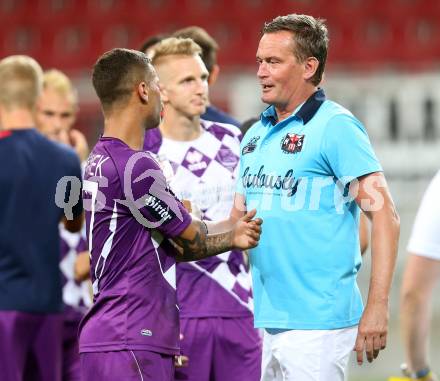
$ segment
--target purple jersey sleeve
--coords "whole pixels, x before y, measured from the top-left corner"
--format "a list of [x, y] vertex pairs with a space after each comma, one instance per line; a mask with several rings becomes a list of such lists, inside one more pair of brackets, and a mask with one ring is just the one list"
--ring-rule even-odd
[[126, 166], [124, 174], [123, 185], [124, 192], [126, 199], [123, 203], [128, 207], [135, 218], [138, 222], [147, 228], [152, 229], [156, 229], [162, 233], [165, 237], [174, 237], [180, 234], [191, 222], [191, 217], [179, 199], [178, 200], [167, 184], [165, 177], [157, 162], [147, 152], [138, 152], [134, 162], [130, 159]]
[[175, 355], [179, 352], [179, 320], [176, 293], [176, 278], [175, 251], [170, 249], [170, 242], [165, 238], [177, 235], [190, 224], [191, 218], [183, 206], [169, 190], [158, 164], [148, 152], [133, 150], [118, 138], [101, 137], [88, 159], [85, 174], [83, 198], [86, 208], [86, 225], [91, 258], [91, 273], [94, 303], [80, 324], [80, 352], [123, 350], [146, 350]]

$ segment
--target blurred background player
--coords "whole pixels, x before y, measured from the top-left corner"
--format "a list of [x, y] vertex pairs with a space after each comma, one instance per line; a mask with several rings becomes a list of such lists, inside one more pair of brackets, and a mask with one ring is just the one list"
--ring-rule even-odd
[[[430, 370], [428, 358], [428, 347], [431, 317], [431, 306], [433, 290], [440, 278], [440, 172], [438, 172], [431, 182], [424, 195], [417, 214], [408, 246], [409, 257], [405, 269], [401, 291], [401, 307], [400, 311], [401, 329], [408, 368], [407, 371], [413, 379], [427, 381], [437, 380], [436, 376]], [[439, 365], [434, 359], [433, 365]]]
[[[176, 31], [172, 34], [174, 37], [189, 38], [196, 42], [202, 50], [201, 57], [209, 73], [208, 81], [208, 85], [211, 86], [215, 84], [219, 76], [220, 68], [217, 62], [217, 52], [219, 47], [216, 41], [203, 28], [196, 26], [190, 26]], [[234, 125], [238, 127], [241, 124], [234, 118], [218, 108], [210, 104], [208, 99], [208, 104], [205, 112], [202, 116], [202, 119], [222, 123], [226, 123]], [[150, 57], [155, 46], [164, 39], [171, 36], [165, 34], [157, 34], [146, 39], [139, 50], [145, 53]]]
[[78, 111], [78, 98], [76, 89], [74, 89], [70, 80], [63, 72], [56, 70], [50, 70], [43, 73], [43, 90], [38, 100], [37, 104], [36, 121], [39, 131], [52, 140], [71, 146], [77, 153], [82, 163], [85, 161], [89, 153], [88, 145], [85, 137], [80, 131], [73, 128], [75, 123]]
[[161, 34], [163, 33], [159, 34], [153, 35], [145, 39], [141, 46], [139, 50], [140, 51], [144, 53], [151, 59], [151, 55], [152, 51], [157, 44], [164, 39], [170, 37], [169, 34]]
[[[216, 41], [203, 28], [196, 26], [191, 26], [175, 31], [173, 34], [174, 37], [189, 38], [198, 44], [202, 50], [200, 56], [208, 72], [208, 85], [213, 86], [217, 80], [221, 69], [217, 63], [217, 52], [219, 47]], [[205, 111], [201, 117], [202, 119], [215, 122], [231, 124], [240, 127], [240, 123], [234, 118], [210, 103], [208, 97], [208, 103]]]
[[[63, 300], [65, 305], [64, 312], [63, 341], [63, 381], [75, 381], [80, 380], [80, 373], [79, 352], [77, 336], [79, 323], [87, 310], [92, 304], [90, 288], [90, 282], [85, 280], [89, 275], [89, 256], [85, 234], [85, 229], [80, 233], [72, 233], [67, 231], [61, 223], [59, 226], [61, 246], [60, 268], [62, 276]], [[75, 123], [78, 110], [78, 104], [77, 93], [68, 77], [63, 73], [57, 70], [49, 70], [43, 74], [43, 90], [37, 102], [36, 119], [36, 126], [38, 130], [52, 140], [72, 147], [83, 163], [88, 155], [88, 146], [84, 135], [79, 131], [72, 128]]]
[[42, 71], [37, 62], [28, 56], [11, 56], [0, 61], [0, 127], [0, 161], [2, 165], [0, 172], [0, 269], [0, 365], [1, 379], [5, 381], [39, 380], [50, 381], [61, 381], [61, 365], [62, 301], [59, 268], [60, 248], [58, 228], [61, 219], [69, 231], [80, 231], [82, 223], [82, 202], [77, 203], [73, 210], [73, 219], [67, 220], [55, 203], [55, 195], [58, 181], [64, 176], [74, 176], [81, 179], [80, 161], [72, 150], [51, 142], [33, 128], [35, 106], [42, 87]]
[[[169, 189], [158, 164], [151, 154], [141, 150], [146, 129], [154, 128], [159, 124], [162, 105], [157, 76], [146, 55], [137, 51], [125, 49], [113, 49], [100, 57], [93, 68], [93, 85], [101, 102], [105, 120], [104, 132], [89, 157], [84, 176], [84, 199], [92, 206], [86, 214], [88, 240], [91, 258], [94, 304], [80, 324], [80, 343], [82, 380], [128, 381], [132, 380], [169, 381], [174, 377], [174, 355], [179, 355], [179, 320], [175, 288], [175, 261], [191, 261], [201, 259], [239, 247], [243, 249], [257, 246], [261, 230], [261, 219], [253, 220], [255, 209], [231, 228], [221, 233], [208, 233], [206, 223], [191, 217], [180, 202]], [[164, 237], [171, 237], [180, 250], [176, 257], [171, 245]]]
[[[168, 178], [171, 189], [179, 198], [189, 200], [201, 210], [203, 219], [216, 220], [227, 218], [232, 207], [240, 150], [241, 130], [230, 124], [219, 124], [200, 119], [207, 106], [209, 73], [200, 56], [202, 50], [191, 38], [168, 38], [156, 45], [152, 53], [153, 64], [159, 76], [162, 98], [164, 106], [163, 118], [159, 128], [147, 131], [143, 149], [156, 153], [158, 158], [170, 172]], [[176, 380], [187, 379], [195, 381], [246, 380], [260, 380], [261, 343], [257, 331], [253, 328], [252, 297], [249, 271], [243, 252], [231, 251], [206, 260], [177, 264], [177, 289], [181, 320], [182, 354], [189, 357], [189, 366], [176, 370]]]

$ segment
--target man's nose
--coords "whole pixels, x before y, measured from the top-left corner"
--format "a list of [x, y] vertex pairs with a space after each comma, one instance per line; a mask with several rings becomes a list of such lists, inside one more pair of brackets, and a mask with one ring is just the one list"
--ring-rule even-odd
[[206, 94], [207, 90], [207, 84], [206, 80], [201, 80], [197, 81], [197, 86], [196, 90], [197, 94], [203, 95]]
[[267, 66], [265, 62], [261, 62], [258, 67], [257, 74], [257, 75], [259, 78], [263, 78], [267, 76]]

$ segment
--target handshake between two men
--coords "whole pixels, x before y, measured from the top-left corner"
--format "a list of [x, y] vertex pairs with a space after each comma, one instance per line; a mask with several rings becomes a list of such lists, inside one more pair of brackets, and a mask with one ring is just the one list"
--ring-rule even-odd
[[247, 212], [240, 218], [234, 219], [231, 218], [216, 222], [212, 221], [200, 220], [200, 211], [188, 201], [184, 199], [183, 204], [187, 210], [193, 217], [192, 223], [184, 230], [182, 234], [172, 240], [172, 242], [180, 254], [176, 259], [180, 262], [184, 262], [198, 260], [225, 252], [232, 249], [248, 250], [257, 246], [262, 232], [262, 226], [263, 220], [255, 217], [257, 213], [255, 209]]

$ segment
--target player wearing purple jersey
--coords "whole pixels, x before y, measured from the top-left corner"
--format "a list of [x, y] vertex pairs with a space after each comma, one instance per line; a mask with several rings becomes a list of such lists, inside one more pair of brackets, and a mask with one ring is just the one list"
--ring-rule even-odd
[[[147, 131], [144, 148], [155, 153], [169, 177], [170, 188], [181, 198], [189, 200], [200, 208], [204, 219], [213, 220], [227, 218], [232, 207], [240, 150], [241, 131], [233, 125], [205, 121], [200, 119], [206, 108], [208, 96], [208, 71], [200, 56], [201, 48], [189, 38], [168, 38], [156, 45], [152, 53], [153, 64], [158, 72], [164, 105], [164, 118], [159, 128]], [[241, 251], [230, 251], [215, 257], [195, 262], [177, 264], [177, 289], [181, 320], [182, 354], [190, 358], [188, 366], [176, 370], [176, 380], [185, 379], [194, 381], [247, 380], [260, 380], [261, 345], [258, 333], [253, 327], [251, 283], [244, 255]]]
[[[85, 262], [87, 277], [89, 273], [87, 264], [89, 257], [85, 236], [85, 229], [78, 233], [69, 233], [61, 223], [59, 227], [60, 232], [61, 250], [60, 267], [62, 279], [64, 310], [63, 315], [64, 319], [63, 326], [63, 356], [62, 365], [63, 381], [80, 381], [80, 370], [77, 334], [79, 324], [84, 314], [91, 305], [91, 299], [89, 281], [75, 275], [75, 267]], [[63, 73], [57, 70], [49, 70], [43, 74], [43, 90], [38, 100], [35, 116], [37, 129], [49, 139], [72, 147], [82, 162], [88, 157], [88, 147], [86, 139], [80, 131], [73, 129], [78, 109], [78, 103], [77, 94], [69, 78]]]
[[[91, 260], [91, 268], [94, 296], [94, 305], [80, 324], [80, 351], [83, 381], [100, 379], [108, 381], [132, 380], [171, 381], [174, 375], [173, 356], [179, 354], [179, 320], [175, 289], [175, 261], [194, 261], [237, 248], [243, 249], [256, 246], [261, 232], [261, 219], [253, 219], [255, 210], [247, 214], [231, 229], [212, 234], [205, 223], [190, 216], [181, 203], [169, 189], [159, 165], [150, 153], [141, 151], [145, 130], [159, 125], [162, 107], [157, 76], [145, 54], [128, 49], [115, 49], [104, 54], [95, 64], [93, 72], [93, 85], [101, 102], [105, 120], [104, 133], [90, 154], [85, 171], [83, 198], [89, 210], [86, 214], [87, 230]], [[224, 225], [224, 220], [210, 226], [215, 233]], [[179, 247], [177, 254], [172, 245]]]

